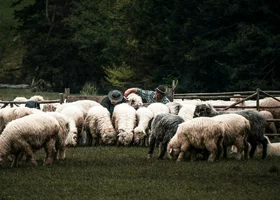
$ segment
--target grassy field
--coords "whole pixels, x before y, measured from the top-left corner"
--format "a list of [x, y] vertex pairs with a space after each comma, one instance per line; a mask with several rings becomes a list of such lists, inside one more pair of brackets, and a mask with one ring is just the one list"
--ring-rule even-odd
[[[22, 89], [4, 88], [0, 88], [0, 100], [5, 101], [12, 101], [14, 98], [19, 97], [25, 97], [28, 99], [33, 96], [35, 95], [39, 95], [44, 97], [45, 100], [55, 100], [60, 99], [59, 93], [43, 92], [33, 92], [29, 89]], [[62, 94], [64, 92], [63, 90]]]
[[228, 160], [224, 160], [211, 163], [202, 160], [194, 162], [183, 161], [178, 163], [166, 158], [163, 160], [147, 159], [148, 147], [132, 147], [101, 146], [97, 147], [77, 147], [68, 149], [65, 161], [55, 161], [52, 166], [42, 166], [43, 152], [38, 152], [39, 167], [33, 167], [22, 161], [19, 168], [11, 168], [7, 165], [0, 167], [0, 199], [41, 199], [106, 199], [110, 200], [127, 199], [137, 199], [141, 200], [154, 199], [190, 199], [194, 200], [199, 199], [230, 199], [234, 200], [241, 199], [278, 199], [279, 195], [280, 167], [279, 169], [280, 158], [274, 157], [269, 157], [264, 162], [258, 154], [253, 160], [247, 161], [235, 161], [232, 156]]

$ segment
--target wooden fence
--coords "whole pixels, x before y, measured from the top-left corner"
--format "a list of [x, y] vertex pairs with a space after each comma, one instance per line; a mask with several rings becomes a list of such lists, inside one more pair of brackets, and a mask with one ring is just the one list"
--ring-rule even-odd
[[[265, 106], [260, 106], [260, 99], [267, 97], [270, 97], [280, 102], [280, 99], [276, 98], [276, 96], [280, 97], [280, 91], [263, 91], [258, 88], [256, 91], [252, 91], [232, 92], [210, 93], [189, 93], [177, 94], [173, 92], [172, 91], [173, 95], [172, 100], [179, 99], [183, 100], [187, 99], [191, 99], [210, 100], [228, 100], [228, 101], [232, 98], [240, 98], [240, 100], [235, 102], [228, 106], [220, 105], [212, 105], [216, 108], [219, 108], [223, 110], [228, 110], [229, 108], [236, 109], [255, 109], [259, 111], [259, 110], [264, 109], [280, 109], [280, 106], [269, 107]], [[238, 105], [247, 100], [255, 100], [256, 104], [255, 106], [246, 106]], [[280, 119], [269, 119], [268, 122], [280, 122]], [[276, 134], [265, 134], [271, 136], [275, 135], [280, 136], [280, 132]]]

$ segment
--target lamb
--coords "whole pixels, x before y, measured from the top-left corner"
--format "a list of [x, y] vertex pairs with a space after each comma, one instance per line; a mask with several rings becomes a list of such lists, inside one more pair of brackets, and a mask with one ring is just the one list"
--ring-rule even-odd
[[117, 135], [112, 123], [110, 116], [110, 113], [105, 107], [101, 106], [95, 106], [91, 108], [90, 108], [86, 117], [85, 122], [84, 128], [87, 134], [87, 137], [89, 145], [106, 144], [110, 145], [115, 143], [117, 138]]
[[160, 147], [159, 152], [158, 159], [163, 159], [165, 153], [167, 149], [167, 144], [177, 131], [178, 125], [184, 122], [183, 118], [177, 115], [173, 114], [166, 113], [164, 114], [159, 114], [153, 119], [151, 127], [151, 132], [149, 145], [148, 158], [151, 158], [155, 147], [156, 143], [160, 143]]
[[0, 138], [0, 166], [6, 161], [8, 155], [15, 155], [14, 160], [11, 167], [18, 167], [18, 158], [23, 151], [27, 156], [31, 158], [31, 162], [33, 166], [37, 166], [37, 164], [34, 152], [44, 147], [46, 153], [45, 164], [47, 165], [52, 164], [53, 160], [54, 153], [56, 150], [55, 145], [57, 144], [58, 149], [61, 148], [59, 139], [61, 134], [65, 134], [60, 132], [60, 126], [57, 120], [51, 116], [42, 113], [40, 114], [34, 114], [30, 115], [14, 120], [7, 125], [2, 134]]
[[245, 159], [249, 158], [248, 152], [249, 148], [249, 143], [248, 145], [247, 140], [248, 134], [250, 130], [250, 122], [244, 117], [240, 115], [236, 114], [225, 114], [223, 115], [218, 115], [211, 118], [212, 119], [222, 123], [223, 126], [225, 131], [223, 143], [224, 155], [225, 159], [227, 156], [227, 146], [231, 145], [235, 145], [237, 149], [236, 160], [241, 160], [243, 150], [245, 153]]
[[134, 93], [130, 93], [127, 97], [127, 103], [136, 109], [136, 110], [142, 106], [143, 104], [142, 98], [138, 95]]
[[137, 123], [138, 121], [137, 127], [134, 128], [134, 145], [139, 145], [140, 143], [143, 144], [142, 142], [146, 140], [144, 139], [147, 139], [149, 135], [150, 126], [149, 126], [153, 118], [153, 114], [151, 110], [145, 107], [141, 107], [136, 111]]
[[[205, 149], [209, 151], [208, 161], [214, 161], [220, 157], [223, 149], [223, 140], [224, 130], [223, 125], [219, 122], [208, 117], [198, 117], [200, 118], [195, 118], [184, 122], [179, 125], [177, 130], [175, 134], [171, 139], [168, 144], [167, 149], [168, 154], [169, 152], [169, 157], [173, 159], [173, 160], [177, 159], [177, 161], [181, 161], [184, 157], [185, 153], [191, 150], [191, 148], [201, 149]], [[194, 159], [194, 155], [192, 155], [192, 159]], [[196, 153], [193, 150], [192, 153]]]
[[[267, 148], [267, 155], [270, 156], [280, 156], [280, 142], [275, 143], [271, 143], [271, 142], [267, 136], [264, 136], [266, 139], [268, 143]], [[262, 152], [262, 145], [258, 145], [257, 152]]]
[[152, 103], [146, 107], [149, 109], [153, 112], [154, 117], [156, 117], [157, 114], [165, 113], [169, 113], [169, 109], [165, 104], [161, 103]]
[[114, 111], [112, 117], [112, 122], [115, 129], [118, 134], [118, 143], [121, 144], [125, 145], [129, 145], [132, 143], [133, 139], [133, 131], [136, 125], [136, 110], [131, 106], [126, 103], [122, 103], [115, 106]]
[[238, 114], [246, 118], [250, 123], [250, 130], [248, 134], [248, 138], [247, 140], [251, 145], [251, 149], [249, 153], [250, 158], [253, 158], [254, 154], [256, 150], [257, 144], [259, 142], [264, 146], [262, 158], [264, 159], [266, 158], [267, 142], [265, 138], [264, 137], [266, 122], [264, 118], [258, 111], [252, 110], [227, 111], [217, 111], [212, 105], [208, 104], [199, 104], [201, 105], [197, 105], [194, 113], [194, 117], [197, 117], [206, 116], [210, 117], [223, 114], [230, 114], [235, 113], [233, 114]]

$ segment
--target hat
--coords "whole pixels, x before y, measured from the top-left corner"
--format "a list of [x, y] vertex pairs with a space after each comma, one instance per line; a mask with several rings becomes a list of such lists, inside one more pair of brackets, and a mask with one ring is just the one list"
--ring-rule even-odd
[[122, 100], [123, 98], [123, 94], [118, 90], [112, 90], [114, 91], [110, 91], [108, 94], [108, 98], [112, 101], [118, 102]]
[[155, 90], [162, 94], [165, 94], [166, 89], [165, 88], [163, 85], [159, 85]]

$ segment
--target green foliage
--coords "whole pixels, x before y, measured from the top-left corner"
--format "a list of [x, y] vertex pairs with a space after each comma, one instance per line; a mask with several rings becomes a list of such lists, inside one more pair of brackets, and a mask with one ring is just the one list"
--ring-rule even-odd
[[252, 161], [235, 161], [231, 156], [229, 159], [211, 163], [204, 161], [191, 162], [185, 161], [177, 163], [167, 158], [160, 160], [154, 158], [147, 160], [148, 147], [130, 147], [101, 146], [97, 147], [82, 147], [68, 148], [66, 152], [66, 160], [55, 160], [52, 166], [43, 166], [44, 152], [43, 150], [36, 152], [38, 161], [38, 167], [32, 167], [24, 161], [20, 161], [19, 168], [13, 169], [9, 168], [8, 164], [0, 167], [0, 174], [1, 198], [6, 199], [20, 199], [24, 200], [37, 199], [69, 199], [67, 200], [77, 199], [81, 200], [88, 199], [100, 199], [113, 200], [136, 199], [140, 200], [155, 199], [226, 199], [230, 200], [243, 199], [277, 199], [279, 192], [279, 157], [269, 157], [264, 162], [258, 155]]
[[96, 95], [97, 93], [97, 88], [95, 84], [90, 82], [86, 82], [82, 88], [80, 92], [80, 94], [85, 95]]
[[104, 66], [103, 68], [107, 76], [104, 78], [114, 86], [120, 88], [126, 88], [129, 82], [133, 82], [133, 80], [135, 76], [135, 74], [133, 70], [130, 66], [125, 63], [123, 63], [119, 66], [116, 66], [114, 63], [112, 67], [108, 67]]
[[[44, 2], [40, 0], [36, 0], [28, 6], [23, 6], [26, 1], [16, 0], [18, 8], [15, 13], [16, 19], [19, 23], [17, 28], [22, 42], [18, 52], [9, 50], [20, 57], [8, 56], [14, 54], [2, 54], [13, 61], [13, 65], [21, 65], [21, 72], [12, 75], [18, 80], [22, 74], [25, 82], [37, 81], [41, 79], [50, 82], [54, 91], [60, 91], [67, 87], [73, 92], [79, 92], [86, 82], [93, 82], [103, 92], [112, 87], [127, 87], [136, 86], [148, 89], [159, 84], [170, 85], [172, 79], [179, 80], [177, 92], [212, 92], [238, 90], [251, 90], [258, 87], [262, 89], [278, 89], [280, 84], [279, 78], [280, 38], [280, 2], [275, 0], [263, 1], [227, 1], [221, 0], [187, 1], [182, 0], [170, 1], [159, 0], [109, 1], [86, 0], [82, 1], [71, 0], [51, 1]], [[127, 78], [130, 74], [119, 75], [115, 71], [122, 70], [123, 63], [131, 68], [123, 71], [133, 71], [132, 79]], [[0, 40], [2, 46], [14, 49], [9, 44], [10, 39]], [[6, 70], [9, 62], [5, 61], [5, 68], [0, 66], [1, 73]], [[22, 62], [15, 62], [24, 54]]]

